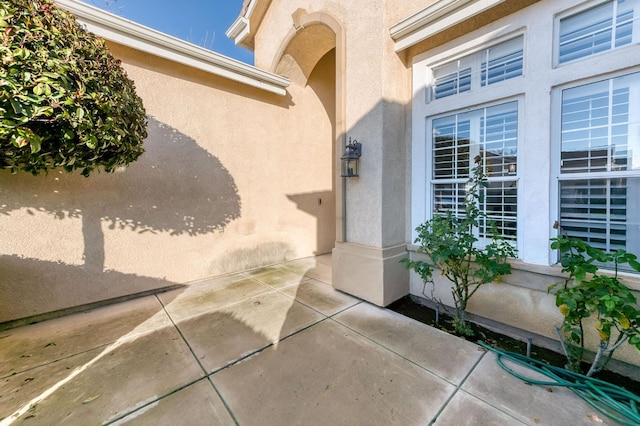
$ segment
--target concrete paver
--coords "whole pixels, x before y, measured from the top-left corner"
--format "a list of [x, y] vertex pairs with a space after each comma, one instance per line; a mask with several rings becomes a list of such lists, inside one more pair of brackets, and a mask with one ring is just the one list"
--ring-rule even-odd
[[53, 385], [49, 379], [42, 383], [33, 381], [38, 387], [37, 391], [31, 393], [40, 396], [36, 401], [31, 398], [20, 402], [34, 406], [19, 417], [28, 420], [31, 425], [74, 424], [90, 424], [103, 423], [127, 413], [132, 412], [146, 404], [204, 376], [203, 372], [184, 341], [173, 326], [166, 326], [147, 333], [123, 337], [110, 345], [84, 353], [67, 360], [62, 364], [54, 363], [29, 371], [5, 379], [3, 392], [13, 393], [16, 400], [17, 386], [21, 386], [20, 393], [32, 383], [25, 384], [27, 377], [42, 377], [55, 376], [60, 379]]
[[353, 329], [374, 341], [419, 365], [425, 369], [459, 386], [462, 381], [484, 354], [484, 350], [480, 351], [478, 346], [442, 331], [418, 322], [391, 311], [373, 306], [369, 304], [362, 304], [337, 315], [335, 320]]
[[303, 424], [307, 425], [360, 424], [364, 425], [383, 424], [427, 424], [456, 388], [452, 385], [331, 320], [328, 320], [282, 342], [277, 348], [270, 348], [241, 363], [213, 375], [212, 380], [226, 400], [240, 424], [273, 425]]
[[241, 274], [237, 274], [204, 281], [178, 289], [159, 294], [158, 297], [174, 321], [180, 321], [229, 306], [254, 296], [273, 291], [271, 288]]
[[335, 290], [329, 285], [313, 279], [310, 279], [299, 284], [286, 287], [281, 290], [285, 294], [302, 303], [318, 311], [327, 316], [333, 315], [347, 308], [355, 305], [361, 302], [359, 299]]
[[317, 258], [307, 258], [295, 260], [283, 263], [281, 266], [309, 278], [313, 278], [324, 283], [331, 284], [332, 276], [332, 270], [327, 257], [321, 257]]
[[297, 260], [257, 270], [203, 280], [172, 291], [53, 320], [0, 332], [0, 426], [21, 422], [32, 425], [70, 424], [199, 425], [255, 424], [266, 425], [308, 424], [499, 425], [617, 424], [601, 415], [569, 390], [527, 385], [498, 367], [494, 355], [466, 341], [331, 289], [331, 256]]
[[230, 306], [177, 323], [177, 325], [207, 372], [212, 372], [279, 341], [291, 334], [315, 323], [324, 318], [321, 314], [282, 294], [274, 291], [246, 299]]
[[[525, 424], [562, 425], [592, 424], [609, 425], [617, 424], [599, 413], [588, 404], [567, 388], [530, 385], [518, 379], [507, 372], [498, 365], [495, 354], [489, 352], [471, 373], [468, 379], [461, 388], [465, 391], [474, 395], [494, 407], [509, 414]], [[503, 360], [507, 366], [529, 378], [545, 381], [550, 381], [547, 377], [524, 367], [515, 364], [507, 360]]]
[[452, 400], [448, 403], [443, 411], [438, 418], [436, 424], [439, 426], [501, 426], [506, 425], [515, 426], [528, 424], [521, 422], [505, 413], [473, 396], [463, 391], [458, 391]]
[[[144, 328], [152, 328], [170, 324], [166, 315], [155, 317], [162, 308], [156, 297], [149, 296], [84, 312], [9, 330], [0, 331], [0, 378], [23, 371], [111, 343], [134, 330], [141, 333]], [[155, 322], [150, 318], [157, 318]]]
[[117, 421], [112, 425], [144, 426], [171, 425], [206, 426], [218, 426], [232, 425], [236, 424], [208, 379], [204, 379], [162, 399], [155, 401], [135, 412]]
[[262, 283], [278, 289], [280, 289], [291, 285], [298, 284], [311, 278], [304, 276], [304, 273], [299, 273], [278, 265], [245, 272], [246, 275]]

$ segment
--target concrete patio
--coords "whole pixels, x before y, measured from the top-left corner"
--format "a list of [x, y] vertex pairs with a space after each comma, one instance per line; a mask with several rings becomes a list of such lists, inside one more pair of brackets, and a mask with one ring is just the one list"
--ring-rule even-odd
[[614, 424], [568, 390], [529, 386], [500, 369], [494, 356], [474, 344], [331, 289], [331, 257], [323, 256], [297, 260], [261, 269], [200, 281], [178, 289], [44, 322], [0, 332], [0, 425], [18, 424], [39, 425], [67, 424], [202, 425], [229, 424], [252, 425], [337, 425], [341, 424], [384, 425], [488, 425], [539, 425]]

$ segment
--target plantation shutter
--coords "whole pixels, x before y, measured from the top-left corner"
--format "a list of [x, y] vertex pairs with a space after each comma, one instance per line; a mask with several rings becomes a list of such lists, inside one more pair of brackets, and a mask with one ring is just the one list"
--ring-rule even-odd
[[620, 0], [606, 3], [560, 21], [559, 64], [632, 43], [634, 9], [632, 0]]
[[521, 37], [488, 49], [484, 52], [483, 59], [481, 66], [481, 86], [485, 86], [516, 77], [521, 76], [523, 72], [523, 41]]
[[466, 92], [523, 75], [523, 36], [517, 38], [498, 44], [475, 53], [433, 68], [433, 78], [431, 86], [431, 101]]
[[561, 121], [561, 157], [559, 198], [561, 224], [569, 236], [579, 238], [597, 247], [607, 251], [622, 249], [630, 251], [630, 244], [637, 245], [638, 236], [629, 233], [640, 225], [640, 213], [637, 205], [640, 201], [640, 190], [638, 174], [640, 167], [640, 137], [637, 133], [640, 128], [640, 109], [631, 100], [640, 93], [640, 74], [638, 73], [563, 90]]

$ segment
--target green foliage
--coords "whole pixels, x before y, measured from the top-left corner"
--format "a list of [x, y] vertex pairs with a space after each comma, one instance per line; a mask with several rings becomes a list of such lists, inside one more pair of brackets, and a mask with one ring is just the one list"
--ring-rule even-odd
[[506, 258], [516, 256], [515, 249], [493, 230], [491, 242], [483, 248], [478, 246], [477, 231], [482, 220], [487, 220], [487, 216], [479, 207], [483, 200], [483, 189], [489, 186], [479, 157], [476, 157], [476, 164], [468, 181], [468, 189], [465, 200], [465, 214], [457, 218], [450, 210], [443, 215], [437, 215], [417, 228], [418, 236], [414, 242], [419, 245], [417, 252], [427, 254], [431, 261], [402, 259], [407, 268], [415, 271], [425, 283], [431, 281], [435, 268], [440, 269], [441, 273], [453, 283], [452, 292], [456, 313], [454, 324], [458, 334], [470, 335], [471, 331], [464, 319], [468, 302], [481, 285], [494, 281], [500, 281], [503, 276], [511, 273], [511, 267]]
[[146, 137], [146, 115], [141, 99], [136, 95], [134, 84], [126, 75], [119, 62], [110, 55], [103, 41], [79, 26], [71, 14], [54, 6], [50, 0], [0, 0], [0, 157], [0, 167], [14, 171], [23, 170], [36, 174], [59, 166], [69, 172], [79, 168], [86, 177], [101, 166], [108, 172], [135, 161], [143, 152], [142, 142]]
[[[598, 336], [599, 343], [595, 358], [587, 374], [589, 376], [603, 369], [617, 348], [626, 341], [640, 350], [640, 314], [634, 294], [618, 279], [618, 266], [625, 263], [635, 270], [640, 272], [640, 264], [637, 260], [637, 256], [620, 249], [610, 254], [594, 247], [581, 240], [561, 235], [552, 239], [551, 248], [559, 251], [562, 271], [569, 274], [564, 282], [553, 285], [548, 290], [556, 289], [556, 303], [564, 317], [562, 327], [557, 328], [561, 337], [570, 368], [577, 371], [583, 358], [585, 345], [585, 332], [590, 331]], [[600, 273], [598, 264], [613, 264], [613, 271], [609, 273]], [[585, 321], [589, 318], [595, 319], [594, 330], [585, 330]]]

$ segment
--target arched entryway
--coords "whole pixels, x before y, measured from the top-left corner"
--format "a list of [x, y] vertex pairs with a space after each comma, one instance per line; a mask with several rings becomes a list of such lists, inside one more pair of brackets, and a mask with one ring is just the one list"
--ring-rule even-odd
[[323, 157], [324, 164], [331, 189], [295, 196], [299, 207], [317, 217], [317, 254], [330, 253], [337, 241], [343, 241], [343, 222], [342, 181], [339, 175], [339, 160], [344, 138], [344, 107], [343, 82], [344, 56], [341, 27], [335, 19], [324, 13], [315, 13], [307, 14], [302, 9], [293, 14], [294, 26], [283, 42], [272, 66], [272, 71], [289, 78], [292, 83], [289, 89], [294, 108], [308, 109], [310, 113], [298, 119], [297, 125], [310, 130], [309, 139], [317, 140], [318, 135], [314, 132], [322, 131], [325, 147], [331, 152], [328, 161]]

